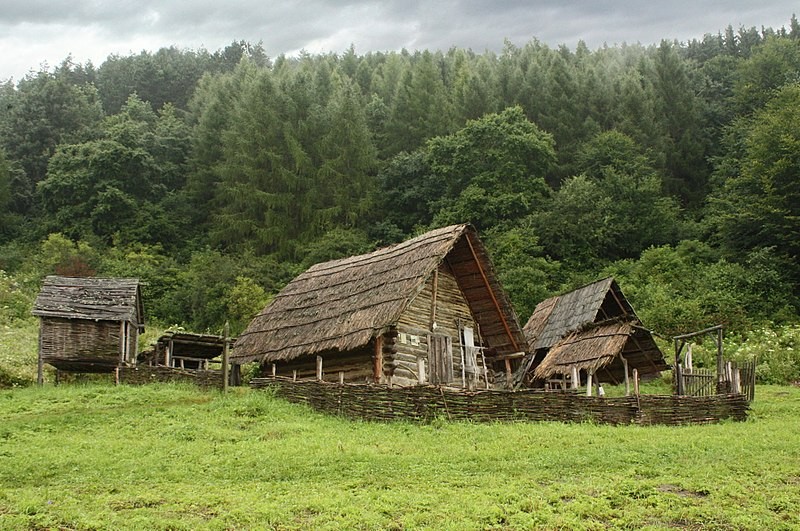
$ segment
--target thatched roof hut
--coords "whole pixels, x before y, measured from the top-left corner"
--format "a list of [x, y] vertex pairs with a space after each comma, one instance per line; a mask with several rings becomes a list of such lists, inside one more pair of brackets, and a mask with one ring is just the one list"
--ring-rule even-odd
[[47, 276], [36, 299], [32, 313], [40, 318], [40, 330], [39, 353], [40, 364], [48, 363], [61, 370], [84, 372], [105, 372], [113, 370], [118, 364], [135, 363], [139, 332], [144, 332], [144, 313], [139, 279], [130, 278], [80, 278], [57, 276]]
[[[458, 345], [469, 347], [474, 335], [479, 335], [482, 357], [500, 357], [525, 350], [527, 345], [513, 308], [497, 279], [485, 249], [471, 225], [455, 225], [432, 231], [402, 243], [366, 254], [314, 265], [289, 283], [251, 323], [235, 343], [231, 361], [235, 363], [249, 362], [280, 363], [318, 355], [369, 352], [375, 364], [373, 381], [384, 381], [386, 376], [425, 381], [418, 372], [414, 356], [425, 358], [426, 348], [443, 335], [442, 348], [449, 353]], [[458, 364], [434, 368], [432, 358], [426, 358], [430, 372], [441, 369], [443, 381], [457, 380]], [[401, 377], [395, 374], [398, 367], [408, 371]]]
[[536, 354], [530, 367], [536, 380], [544, 380], [559, 375], [571, 375], [573, 366], [581, 372], [597, 374], [597, 378], [619, 384], [625, 379], [625, 368], [638, 370], [639, 374], [645, 377], [657, 374], [668, 367], [650, 331], [644, 328], [615, 280], [610, 277], [587, 285], [568, 293], [545, 300], [538, 305], [524, 329], [530, 348]]

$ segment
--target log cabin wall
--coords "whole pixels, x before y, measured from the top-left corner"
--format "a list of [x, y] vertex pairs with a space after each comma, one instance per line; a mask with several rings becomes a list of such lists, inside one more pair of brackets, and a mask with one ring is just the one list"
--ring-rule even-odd
[[[321, 354], [322, 359], [323, 381], [338, 382], [340, 372], [344, 373], [344, 381], [350, 383], [373, 383], [373, 359], [374, 349], [372, 342], [369, 346], [346, 352], [325, 352]], [[317, 355], [303, 356], [287, 361], [275, 363], [276, 376], [291, 378], [295, 376], [295, 370], [297, 379], [316, 379], [317, 373]], [[272, 376], [272, 363], [266, 363], [262, 366], [261, 374], [265, 376]]]
[[[452, 349], [452, 378], [446, 385], [461, 387], [482, 386], [484, 379], [480, 356], [478, 356], [479, 370], [471, 375], [462, 372], [462, 343], [459, 325], [475, 329], [477, 344], [477, 328], [466, 300], [458, 285], [455, 276], [444, 262], [427, 280], [423, 289], [412, 301], [398, 320], [396, 327], [397, 336], [394, 340], [394, 350], [391, 370], [392, 374], [391, 385], [411, 386], [420, 384], [418, 359], [424, 360], [425, 383], [430, 383], [429, 336], [433, 334], [451, 337]], [[435, 321], [437, 327], [432, 326]]]
[[[60, 369], [69, 370], [71, 365], [91, 365], [98, 369], [105, 367], [110, 370], [117, 366], [120, 358], [121, 336], [120, 322], [56, 318], [49, 317], [40, 319], [41, 335], [41, 354], [43, 363], [48, 363]], [[132, 327], [135, 335], [136, 328]]]

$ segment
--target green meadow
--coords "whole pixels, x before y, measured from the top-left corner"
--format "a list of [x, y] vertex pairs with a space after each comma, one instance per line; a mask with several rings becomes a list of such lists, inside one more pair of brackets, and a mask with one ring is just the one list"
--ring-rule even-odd
[[759, 386], [749, 421], [698, 426], [654, 427], [548, 423], [371, 423], [326, 416], [276, 398], [264, 391], [234, 389], [228, 395], [172, 385], [134, 387], [97, 382], [0, 390], [0, 529], [629, 529], [792, 529], [800, 527], [800, 388], [785, 386]]

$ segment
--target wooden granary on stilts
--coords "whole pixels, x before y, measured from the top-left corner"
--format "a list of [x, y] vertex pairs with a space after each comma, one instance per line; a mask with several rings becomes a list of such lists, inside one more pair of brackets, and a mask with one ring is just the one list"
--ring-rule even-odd
[[131, 278], [81, 278], [58, 276], [47, 276], [34, 304], [33, 315], [38, 316], [40, 321], [38, 358], [39, 362], [38, 379], [41, 384], [43, 377], [43, 366], [46, 362], [61, 371], [78, 372], [113, 372], [119, 365], [135, 365], [139, 334], [144, 331], [144, 314], [139, 280]]

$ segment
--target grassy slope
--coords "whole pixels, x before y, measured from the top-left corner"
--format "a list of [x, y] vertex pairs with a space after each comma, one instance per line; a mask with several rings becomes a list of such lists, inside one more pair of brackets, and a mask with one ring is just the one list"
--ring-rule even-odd
[[98, 528], [186, 529], [273, 528], [574, 528], [597, 529], [609, 527], [648, 528], [776, 529], [800, 527], [800, 388], [761, 387], [750, 422], [688, 427], [619, 427], [549, 423], [480, 425], [441, 422], [430, 425], [362, 423], [323, 416], [273, 398], [266, 393], [239, 389], [227, 396], [174, 386], [118, 387], [96, 384], [0, 391], [0, 529], [35, 528], [93, 529]]

